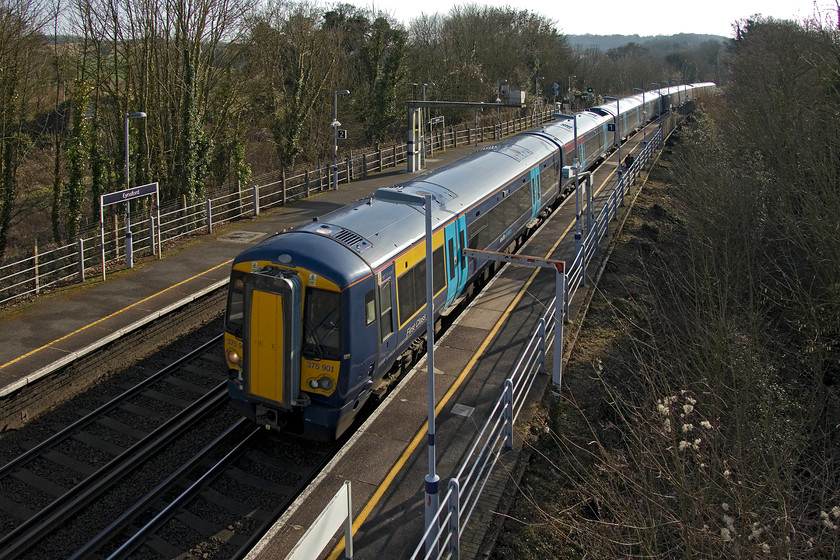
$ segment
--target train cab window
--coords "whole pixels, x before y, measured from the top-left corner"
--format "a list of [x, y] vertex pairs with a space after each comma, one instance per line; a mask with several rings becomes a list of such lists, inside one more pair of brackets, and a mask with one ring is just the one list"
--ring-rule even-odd
[[226, 331], [241, 337], [242, 333], [244, 310], [244, 273], [239, 271], [233, 271], [231, 275], [231, 279], [228, 297], [227, 310], [227, 314], [225, 320], [225, 327]]
[[392, 313], [391, 282], [389, 279], [379, 287], [380, 295], [380, 306], [381, 310], [380, 317], [380, 336], [383, 341], [393, 332]]
[[339, 360], [340, 356], [340, 329], [341, 325], [340, 304], [340, 293], [316, 288], [307, 288], [303, 319], [304, 323], [303, 344], [302, 355], [309, 358]]
[[365, 326], [369, 326], [371, 324], [375, 321], [376, 317], [374, 290], [371, 290], [365, 294]]

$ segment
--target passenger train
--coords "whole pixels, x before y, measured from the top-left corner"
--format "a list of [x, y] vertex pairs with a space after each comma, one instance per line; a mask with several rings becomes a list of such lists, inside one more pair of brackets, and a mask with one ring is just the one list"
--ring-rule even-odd
[[[381, 394], [413, 353], [421, 351], [426, 330], [426, 262], [424, 209], [399, 202], [395, 192], [432, 196], [434, 305], [436, 317], [455, 306], [470, 285], [482, 275], [488, 265], [466, 259], [460, 249], [465, 247], [496, 251], [512, 248], [575, 184], [563, 178], [562, 168], [574, 164], [575, 133], [572, 116], [560, 115], [553, 122], [503, 140], [437, 170], [413, 178], [268, 239], [239, 254], [232, 265], [225, 323], [225, 354], [229, 369], [228, 392], [241, 413], [259, 425], [321, 440], [332, 440], [345, 431], [370, 395]], [[643, 125], [643, 115], [652, 116], [715, 90], [713, 82], [652, 90], [641, 94], [606, 103], [576, 114], [580, 164], [585, 170], [615, 147], [617, 140]]]

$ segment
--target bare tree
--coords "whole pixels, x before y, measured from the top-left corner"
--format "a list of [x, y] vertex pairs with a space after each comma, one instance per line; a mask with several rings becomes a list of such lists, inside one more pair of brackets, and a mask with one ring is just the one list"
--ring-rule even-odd
[[35, 67], [40, 59], [40, 49], [44, 44], [44, 38], [40, 30], [49, 17], [47, 7], [39, 0], [3, 0], [0, 4], [0, 259], [4, 255], [18, 193], [17, 172], [29, 152], [32, 142], [25, 129], [26, 119], [31, 113], [32, 94], [37, 76]]

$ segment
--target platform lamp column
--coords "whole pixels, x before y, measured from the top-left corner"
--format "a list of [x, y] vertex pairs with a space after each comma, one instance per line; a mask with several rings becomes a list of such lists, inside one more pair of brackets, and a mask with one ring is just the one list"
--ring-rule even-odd
[[577, 77], [575, 76], [577, 75], [570, 75], [568, 79], [569, 83], [568, 95], [569, 105], [569, 112], [571, 113], [573, 112], [572, 103], [572, 79]]
[[[647, 122], [646, 115], [645, 90], [638, 88], [633, 88], [634, 91], [642, 92], [642, 102], [643, 100], [642, 109], [643, 138], [643, 151], [647, 152], [646, 151], [647, 146], [646, 133], [646, 128]], [[643, 156], [641, 162], [643, 169], [645, 166], [645, 160]]]
[[426, 301], [427, 345], [428, 455], [429, 471], [425, 478], [425, 500], [424, 504], [425, 522], [425, 530], [428, 534], [425, 545], [427, 553], [425, 557], [436, 557], [438, 552], [437, 531], [428, 531], [434, 521], [439, 507], [439, 477], [436, 473], [434, 365], [434, 305], [433, 296], [434, 290], [433, 267], [427, 263], [432, 263], [433, 256], [432, 243], [432, 195], [428, 194], [422, 196], [405, 192], [391, 193], [390, 199], [396, 202], [423, 209], [425, 218], [426, 270]]
[[662, 111], [661, 92], [661, 88], [659, 83], [655, 83], [651, 83], [651, 85], [656, 87], [657, 88], [657, 92], [659, 96], [658, 103], [659, 101], [659, 106], [657, 118], [661, 117]]
[[619, 98], [608, 96], [603, 96], [606, 101], [616, 101], [616, 127], [615, 125], [618, 163], [617, 169], [618, 179], [618, 187], [623, 194], [622, 172], [621, 143], [622, 141], [620, 127], [621, 127], [620, 102]]
[[[498, 79], [497, 82], [497, 94], [496, 103], [501, 105], [501, 94], [500, 87], [502, 83], [506, 83], [509, 81], [506, 79]], [[500, 107], [497, 107], [497, 140], [501, 138], [501, 126]]]
[[[433, 523], [439, 507], [439, 477], [436, 473], [435, 420], [434, 359], [434, 334], [433, 267], [431, 265], [433, 257], [432, 238], [432, 197], [429, 193], [424, 196], [425, 214], [426, 273], [427, 331], [427, 366], [428, 420], [428, 452], [429, 472], [425, 479], [426, 494], [425, 499], [426, 506], [425, 513], [425, 530]], [[426, 545], [427, 555], [432, 549], [435, 556], [438, 551], [438, 545], [434, 534], [430, 533]]]
[[[422, 158], [421, 167], [425, 167], [426, 156], [427, 152], [427, 146], [426, 141], [427, 133], [426, 129], [429, 118], [429, 112], [427, 106], [422, 109], [423, 120], [422, 118], [422, 129], [423, 133], [422, 138], [422, 149], [421, 156]], [[435, 82], [423, 83], [422, 94], [422, 100], [426, 102], [426, 88], [435, 86]]]
[[647, 147], [646, 134], [646, 123], [647, 125], [646, 116], [645, 94], [645, 90], [638, 88], [633, 88], [633, 90], [641, 93], [643, 102], [642, 109], [643, 133], [643, 148]]
[[534, 103], [535, 111], [535, 125], [539, 126], [539, 81], [544, 79], [544, 77], [537, 77], [535, 80], [535, 99]]
[[573, 166], [575, 178], [576, 212], [575, 253], [576, 255], [580, 254], [582, 240], [582, 236], [580, 220], [581, 210], [581, 200], [579, 186], [579, 166], [580, 168], [578, 141], [577, 124], [577, 114], [572, 114], [573, 123], [574, 145], [574, 162]]
[[337, 118], [337, 103], [338, 95], [349, 95], [350, 91], [348, 90], [334, 90], [334, 119], [331, 124], [334, 131], [334, 154], [333, 177], [333, 190], [338, 190], [338, 176], [337, 153], [338, 128], [342, 125]]
[[[136, 113], [125, 114], [125, 165], [126, 189], [130, 189], [129, 142], [129, 121], [132, 119], [146, 118], [146, 112], [134, 112]], [[126, 249], [126, 264], [129, 269], [133, 268], [133, 254], [130, 211], [130, 199], [126, 203], [126, 235], [125, 239]]]

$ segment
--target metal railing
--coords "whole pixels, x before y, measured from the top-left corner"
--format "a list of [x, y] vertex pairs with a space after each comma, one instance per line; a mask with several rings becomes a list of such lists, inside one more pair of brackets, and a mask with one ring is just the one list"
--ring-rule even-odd
[[[512, 447], [513, 426], [539, 373], [545, 373], [545, 351], [552, 344], [555, 332], [556, 296], [539, 319], [533, 333], [525, 345], [512, 372], [504, 381], [502, 391], [460, 469], [449, 481], [447, 492], [440, 499], [440, 506], [432, 522], [422, 536], [411, 558], [444, 558], [456, 560], [460, 555], [460, 536], [474, 512], [480, 497], [504, 449]], [[629, 168], [624, 170], [618, 185], [611, 191], [587, 234], [577, 242], [574, 260], [566, 272], [561, 319], [567, 324], [569, 305], [580, 287], [585, 285], [586, 268], [597, 256], [598, 243], [608, 234], [608, 223], [617, 217], [618, 207], [622, 205], [631, 185], [647, 166], [654, 153], [664, 141], [665, 132], [661, 124], [656, 133], [652, 136]], [[664, 123], [670, 132], [675, 121], [670, 119]], [[427, 542], [436, 543], [424, 551]]]
[[[159, 227], [161, 244], [171, 243], [191, 235], [212, 233], [213, 226], [246, 216], [257, 215], [263, 210], [285, 205], [292, 201], [330, 188], [331, 164], [290, 174], [285, 169], [244, 190], [235, 186], [233, 190], [194, 204], [171, 202], [162, 204], [159, 224], [152, 216], [131, 224], [131, 245], [134, 258], [156, 254], [155, 232]], [[104, 253], [98, 226], [87, 231], [75, 242], [39, 253], [37, 246], [31, 255], [0, 265], [0, 305], [11, 303], [21, 297], [37, 295], [49, 288], [85, 282], [89, 277], [103, 277], [103, 267], [107, 270], [121, 265], [125, 258], [126, 225], [120, 216], [113, 215], [113, 223], [105, 227]], [[433, 129], [426, 150], [432, 152], [498, 139], [499, 134], [509, 135], [535, 126], [536, 118], [533, 114], [505, 121], [500, 128], [497, 124], [469, 127], [447, 127], [439, 130]], [[407, 159], [406, 145], [402, 143], [385, 148], [349, 155], [338, 165], [338, 183], [347, 183], [404, 163]], [[540, 122], [550, 121], [550, 110], [539, 116]]]

